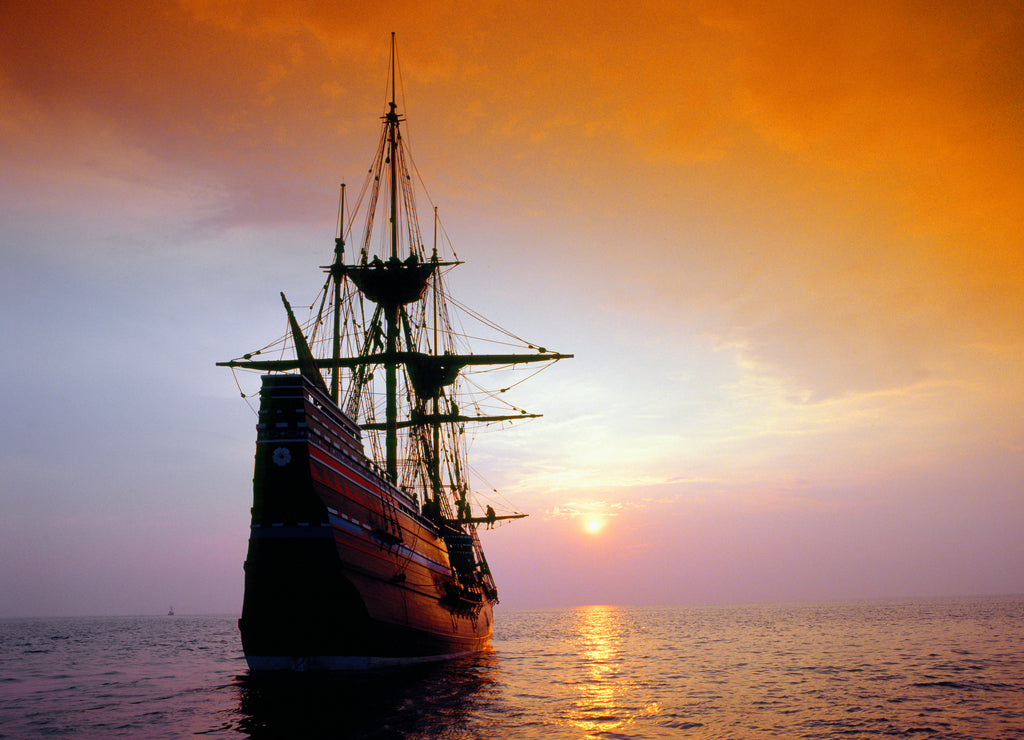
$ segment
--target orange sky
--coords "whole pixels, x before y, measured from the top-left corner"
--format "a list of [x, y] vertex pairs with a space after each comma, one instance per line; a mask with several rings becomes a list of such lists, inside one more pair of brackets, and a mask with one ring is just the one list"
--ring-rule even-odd
[[[139, 565], [121, 579], [153, 593], [198, 591], [203, 610], [229, 610], [240, 593], [251, 457], [248, 411], [212, 363], [261, 345], [279, 330], [276, 290], [313, 297], [332, 234], [338, 181], [360, 182], [372, 152], [385, 98], [389, 31], [398, 33], [407, 142], [462, 258], [462, 298], [523, 336], [577, 356], [524, 387], [516, 402], [546, 416], [507, 435], [482, 435], [473, 464], [532, 519], [495, 531], [489, 551], [506, 603], [516, 605], [630, 601], [671, 602], [1024, 591], [1024, 438], [1021, 369], [1024, 351], [1023, 147], [1024, 11], [1018, 3], [709, 2], [364, 4], [146, 0], [100, 3], [14, 2], [0, 8], [0, 185], [6, 333], [24, 361], [7, 368], [9, 386], [33, 390], [3, 400], [7, 528], [0, 585], [25, 595], [11, 613], [146, 610], [110, 584], [53, 598], [158, 537], [204, 555], [202, 568], [182, 553], [174, 576]], [[554, 560], [569, 564], [571, 588], [536, 577]], [[61, 525], [47, 505], [85, 525], [28, 539], [24, 532]], [[608, 522], [598, 535], [582, 534], [581, 512], [600, 512]], [[78, 575], [54, 574], [61, 559], [81, 562]], [[191, 582], [198, 571], [218, 574], [207, 591]], [[175, 493], [153, 471], [184, 477]], [[113, 430], [137, 429], [127, 450]], [[184, 497], [178, 515], [165, 510], [171, 496]], [[107, 431], [90, 437], [68, 431], [94, 426]]]

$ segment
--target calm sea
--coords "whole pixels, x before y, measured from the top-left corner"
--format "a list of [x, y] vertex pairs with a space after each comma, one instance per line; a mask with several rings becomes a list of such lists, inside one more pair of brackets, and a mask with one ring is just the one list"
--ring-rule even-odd
[[0, 737], [111, 737], [466, 738], [876, 738], [1024, 738], [1024, 596], [1005, 597], [679, 608], [595, 607], [544, 611], [499, 610], [492, 650], [471, 660], [354, 677], [324, 675], [248, 676], [233, 616], [130, 617], [0, 620]]

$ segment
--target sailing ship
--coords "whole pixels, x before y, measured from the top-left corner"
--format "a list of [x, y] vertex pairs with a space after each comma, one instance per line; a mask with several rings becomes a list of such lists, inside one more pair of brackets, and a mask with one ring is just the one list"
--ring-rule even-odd
[[[434, 208], [434, 245], [429, 255], [421, 237], [410, 165], [395, 94], [396, 52], [392, 33], [388, 100], [376, 152], [354, 212], [363, 214], [361, 232], [346, 215], [345, 187], [341, 188], [337, 236], [323, 288], [310, 307], [311, 318], [302, 324], [282, 292], [289, 330], [278, 343], [218, 365], [261, 372], [251, 519], [240, 630], [243, 650], [251, 670], [355, 669], [449, 658], [479, 652], [490, 640], [498, 592], [478, 535], [479, 526], [526, 516], [516, 511], [498, 514], [489, 501], [484, 511], [475, 479], [471, 485], [466, 451], [471, 429], [537, 417], [503, 401], [497, 410], [486, 402], [504, 399], [500, 392], [483, 391], [473, 377], [484, 371], [555, 362], [568, 356], [522, 341], [523, 351], [508, 352], [514, 334], [502, 333], [503, 352], [467, 352], [460, 328], [466, 316], [480, 318], [447, 295], [446, 277], [461, 261], [439, 255], [437, 212]], [[346, 248], [354, 233], [360, 238], [350, 256]], [[278, 350], [278, 359], [262, 359]]]

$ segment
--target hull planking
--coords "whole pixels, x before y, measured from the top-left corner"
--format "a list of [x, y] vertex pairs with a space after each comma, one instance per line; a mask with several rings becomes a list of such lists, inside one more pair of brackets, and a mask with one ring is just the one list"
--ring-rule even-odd
[[427, 517], [415, 497], [393, 485], [363, 452], [360, 431], [319, 388], [301, 375], [271, 375], [263, 378], [257, 435], [251, 532], [245, 568], [245, 591], [240, 627], [244, 653], [251, 669], [341, 669], [412, 663], [448, 658], [478, 651], [486, 645], [492, 633], [492, 604], [497, 600], [474, 526]]

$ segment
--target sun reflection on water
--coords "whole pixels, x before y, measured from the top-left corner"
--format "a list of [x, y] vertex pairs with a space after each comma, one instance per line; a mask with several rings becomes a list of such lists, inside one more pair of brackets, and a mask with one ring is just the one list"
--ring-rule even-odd
[[637, 717], [657, 713], [658, 706], [636, 701], [636, 692], [627, 673], [623, 670], [622, 651], [627, 628], [620, 608], [612, 606], [588, 606], [577, 609], [573, 639], [579, 656], [572, 678], [575, 695], [572, 707], [567, 718], [572, 725], [590, 734], [609, 731], [632, 723]]

